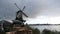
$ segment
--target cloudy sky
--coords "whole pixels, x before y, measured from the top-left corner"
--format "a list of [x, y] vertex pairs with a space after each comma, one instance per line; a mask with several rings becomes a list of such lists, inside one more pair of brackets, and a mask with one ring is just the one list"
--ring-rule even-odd
[[43, 24], [41, 23], [47, 24], [45, 23], [52, 24], [59, 24], [60, 22], [60, 0], [0, 0], [0, 20], [3, 19], [14, 20], [15, 18], [16, 13], [19, 9], [13, 4], [16, 3], [19, 7], [21, 9], [24, 7], [22, 6], [26, 6], [25, 10], [23, 11], [30, 17], [25, 19], [28, 21], [25, 23], [34, 24], [32, 23], [37, 24]]

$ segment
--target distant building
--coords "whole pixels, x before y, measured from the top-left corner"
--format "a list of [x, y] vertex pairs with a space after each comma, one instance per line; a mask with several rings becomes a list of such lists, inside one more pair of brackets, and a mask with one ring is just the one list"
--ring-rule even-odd
[[12, 24], [12, 23], [6, 20], [1, 20], [0, 23], [0, 30], [4, 31], [8, 31], [8, 28], [6, 27], [10, 27]]

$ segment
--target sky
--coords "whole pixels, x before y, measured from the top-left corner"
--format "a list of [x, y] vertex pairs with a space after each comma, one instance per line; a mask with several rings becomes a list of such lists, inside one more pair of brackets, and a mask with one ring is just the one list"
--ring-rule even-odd
[[25, 10], [23, 12], [27, 14], [29, 17], [27, 18], [23, 17], [27, 20], [26, 23], [31, 24], [48, 24], [46, 23], [51, 24], [60, 24], [60, 20], [59, 22], [60, 18], [60, 0], [0, 0], [0, 20], [6, 19], [9, 20], [14, 20], [16, 15], [16, 13], [19, 9], [13, 4], [16, 3], [18, 5], [21, 10], [22, 10], [24, 6], [26, 6]]

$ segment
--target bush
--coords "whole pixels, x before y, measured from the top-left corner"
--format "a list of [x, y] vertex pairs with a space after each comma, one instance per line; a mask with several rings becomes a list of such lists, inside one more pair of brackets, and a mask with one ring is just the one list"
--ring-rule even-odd
[[0, 29], [0, 34], [6, 34], [6, 32], [5, 32], [1, 30]]
[[31, 28], [27, 23], [25, 26], [25, 27], [31, 30], [32, 30], [32, 34], [40, 34], [40, 32], [37, 28], [35, 29]]
[[53, 31], [45, 29], [42, 31], [42, 34], [60, 34], [60, 32], [56, 31]]

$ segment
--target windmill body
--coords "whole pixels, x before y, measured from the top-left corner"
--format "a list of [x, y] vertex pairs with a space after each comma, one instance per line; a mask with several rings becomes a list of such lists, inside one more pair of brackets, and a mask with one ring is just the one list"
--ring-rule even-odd
[[23, 22], [23, 19], [22, 14], [20, 9], [17, 13], [16, 11], [16, 19], [14, 20], [18, 20], [22, 22]]
[[22, 15], [27, 16], [25, 17], [29, 17], [23, 12], [25, 8], [25, 5], [22, 10], [18, 7], [16, 3], [15, 2], [15, 6], [20, 10], [16, 12], [16, 19], [14, 20], [20, 20], [18, 21], [24, 22]]

